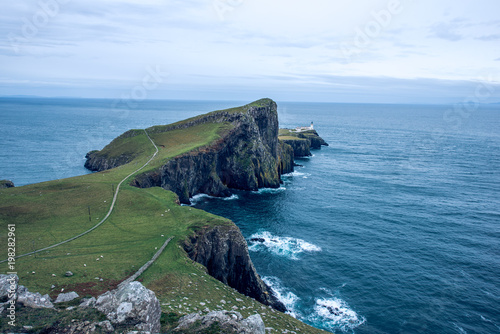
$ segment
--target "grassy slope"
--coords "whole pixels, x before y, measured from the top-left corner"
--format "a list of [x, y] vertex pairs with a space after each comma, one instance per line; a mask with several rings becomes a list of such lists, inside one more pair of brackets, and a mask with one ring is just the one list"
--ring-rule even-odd
[[[229, 220], [209, 214], [203, 211], [176, 205], [176, 194], [159, 188], [141, 189], [129, 186], [126, 181], [122, 186], [112, 215], [104, 224], [92, 232], [74, 241], [41, 253], [17, 259], [16, 267], [21, 283], [33, 291], [48, 293], [54, 298], [61, 290], [78, 292], [81, 297], [98, 294], [113, 288], [147, 262], [168, 237], [174, 237], [161, 256], [139, 279], [156, 293], [162, 304], [162, 311], [166, 313], [172, 312], [181, 315], [207, 308], [211, 310], [236, 308], [246, 316], [257, 312], [262, 315], [267, 327], [297, 330], [304, 333], [320, 332], [290, 317], [270, 309], [242, 295], [207, 275], [202, 266], [190, 260], [179, 244], [194, 230], [202, 226], [218, 224], [232, 224]], [[113, 196], [112, 189], [126, 176], [144, 164], [155, 151], [144, 132], [140, 130], [135, 136], [123, 138], [127, 145], [117, 140], [110, 148], [110, 154], [122, 154], [114, 151], [127, 150], [132, 146], [140, 153], [131, 163], [108, 171], [16, 188], [0, 189], [0, 245], [6, 245], [6, 224], [16, 224], [16, 238], [17, 254], [21, 254], [65, 240], [88, 229], [98, 223], [107, 212]], [[172, 157], [212, 143], [231, 127], [227, 124], [201, 124], [187, 129], [156, 133], [151, 136], [161, 151], [145, 170], [157, 168]], [[8, 272], [7, 264], [0, 265], [0, 273]], [[64, 277], [66, 271], [73, 271], [74, 277]], [[7, 258], [5, 249], [0, 252], [1, 259]], [[88, 213], [89, 205], [91, 209], [91, 222]]]

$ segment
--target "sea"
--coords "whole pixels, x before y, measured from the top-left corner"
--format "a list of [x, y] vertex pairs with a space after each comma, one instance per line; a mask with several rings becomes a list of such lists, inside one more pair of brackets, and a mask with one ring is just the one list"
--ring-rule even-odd
[[[371, 104], [297, 103], [278, 101], [280, 127], [308, 126], [312, 120], [316, 130], [329, 144], [305, 158], [297, 158], [295, 171], [282, 177], [283, 185], [278, 189], [262, 189], [256, 192], [234, 191], [232, 196], [222, 199], [199, 194], [192, 199], [192, 206], [232, 219], [241, 230], [248, 243], [251, 257], [260, 275], [286, 305], [291, 315], [313, 326], [335, 333], [500, 333], [500, 105], [417, 105]], [[83, 166], [87, 151], [102, 148], [114, 138], [130, 129], [170, 123], [210, 111], [241, 105], [252, 101], [194, 101], [150, 100], [135, 104], [118, 106], [114, 100], [97, 99], [0, 98], [0, 179], [10, 179], [18, 186], [90, 173]]]

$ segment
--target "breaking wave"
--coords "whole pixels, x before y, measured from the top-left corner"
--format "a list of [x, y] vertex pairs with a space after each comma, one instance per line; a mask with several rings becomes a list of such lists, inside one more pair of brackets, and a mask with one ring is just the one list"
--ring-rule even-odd
[[289, 291], [283, 286], [281, 281], [276, 277], [271, 276], [267, 277], [262, 277], [262, 279], [271, 289], [275, 295], [278, 299], [280, 301], [285, 305], [287, 309], [286, 313], [296, 318], [298, 317], [298, 313], [296, 310], [296, 305], [300, 298], [295, 294], [293, 292]]
[[262, 188], [256, 191], [252, 191], [252, 193], [260, 194], [275, 193], [279, 193], [286, 190], [286, 188], [284, 187], [280, 187], [278, 188]]
[[257, 251], [267, 250], [276, 255], [283, 256], [296, 260], [299, 253], [306, 252], [316, 252], [321, 251], [320, 247], [297, 238], [287, 237], [280, 237], [272, 235], [270, 232], [265, 231], [253, 234], [249, 239], [250, 245], [248, 250]]
[[299, 177], [306, 178], [307, 178], [312, 175], [309, 173], [305, 173], [297, 171], [295, 171], [290, 173], [284, 174], [283, 173], [282, 177], [287, 178]]
[[216, 199], [228, 201], [229, 200], [235, 200], [239, 199], [239, 196], [235, 194], [230, 195], [232, 196], [226, 197], [219, 197], [211, 196], [207, 194], [198, 194], [190, 198], [191, 205], [195, 205], [204, 199], [208, 198], [211, 199]]
[[314, 311], [307, 319], [313, 323], [332, 330], [339, 329], [345, 332], [350, 331], [364, 323], [366, 320], [364, 317], [360, 316], [353, 310], [349, 306], [345, 301], [339, 298], [334, 297], [332, 298], [326, 298], [316, 299], [316, 303], [314, 307]]

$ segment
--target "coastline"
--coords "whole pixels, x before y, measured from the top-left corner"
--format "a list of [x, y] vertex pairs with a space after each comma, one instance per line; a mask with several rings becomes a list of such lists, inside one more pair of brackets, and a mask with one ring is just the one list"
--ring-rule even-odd
[[[215, 224], [216, 228], [221, 228], [219, 226], [225, 226], [229, 227], [229, 230], [234, 230], [234, 235], [228, 239], [223, 236], [228, 235], [227, 231], [222, 234], [215, 233], [210, 237], [210, 241], [207, 243], [208, 239], [204, 239], [212, 232], [208, 233], [207, 231], [211, 231], [210, 228], [206, 231], [206, 227], [200, 229], [201, 226], [197, 226], [195, 225], [189, 228], [192, 231], [196, 234], [197, 232], [199, 236], [194, 239], [191, 237], [191, 242], [182, 246], [187, 253], [192, 255], [188, 256], [195, 261], [204, 264], [208, 267], [208, 273], [215, 277], [219, 280], [229, 285], [233, 284], [238, 291], [242, 292], [255, 298], [267, 304], [274, 305], [274, 307], [281, 311], [287, 310], [281, 305], [277, 301], [269, 289], [260, 279], [259, 275], [256, 273], [252, 263], [248, 254], [248, 247], [245, 240], [243, 239], [239, 230], [233, 223], [222, 219], [221, 221]], [[267, 132], [268, 137], [271, 141], [263, 147], [267, 147], [272, 150], [269, 152], [274, 152], [274, 160], [270, 159], [269, 154], [264, 152], [262, 147], [257, 147], [256, 150], [245, 151], [243, 155], [249, 157], [239, 161], [242, 162], [246, 168], [244, 172], [254, 173], [256, 179], [245, 177], [243, 179], [247, 180], [246, 186], [242, 187], [242, 189], [249, 190], [256, 190], [260, 188], [267, 188], [270, 184], [272, 188], [278, 188], [280, 183], [279, 176], [285, 172], [291, 172], [287, 169], [292, 168], [293, 171], [293, 157], [291, 154], [290, 147], [285, 146], [285, 144], [278, 142], [278, 138], [277, 133], [278, 132], [277, 125], [276, 108], [274, 103], [270, 100], [260, 100], [264, 102], [257, 101], [250, 105], [250, 107], [247, 112], [251, 115], [251, 117], [246, 119], [262, 119], [262, 117], [257, 114], [255, 114], [254, 110], [259, 110], [258, 108], [263, 111], [266, 116], [267, 114], [274, 115], [271, 119], [276, 130], [269, 132], [267, 130], [263, 131], [262, 130], [267, 129], [268, 125], [264, 123], [262, 128], [260, 131], [258, 126], [257, 126], [254, 133], [260, 135]], [[217, 258], [222, 255], [223, 259], [225, 256], [219, 250], [208, 257], [204, 256], [200, 258], [199, 255], [202, 254], [209, 254], [210, 250], [206, 249], [206, 245], [213, 243], [216, 239], [218, 240], [227, 246], [222, 246], [218, 248], [226, 249], [226, 251], [234, 252], [235, 248], [234, 249], [235, 245], [241, 245], [242, 248], [240, 252], [243, 257], [247, 259], [248, 263], [248, 268], [243, 270], [250, 275], [249, 278], [240, 282], [236, 277], [240, 277], [242, 275], [237, 272], [231, 273], [231, 267], [237, 268], [241, 265], [234, 267], [234, 265], [229, 265], [225, 262], [221, 262], [217, 265], [211, 269], [208, 263], [214, 263], [214, 261], [209, 259], [210, 257]], [[58, 184], [61, 185], [67, 183], [77, 184], [86, 179], [91, 179], [95, 180], [101, 177], [107, 177], [117, 173], [116, 172], [110, 174], [108, 169], [99, 173], [90, 174], [85, 176], [77, 177], [64, 180], [59, 180], [45, 183], [41, 184], [36, 184], [18, 188], [22, 190], [25, 188], [35, 188], [40, 189], [40, 193], [43, 195], [43, 190], [47, 186], [52, 187], [50, 186]], [[162, 192], [163, 190], [155, 190], [160, 188], [155, 187], [145, 187], [137, 188], [132, 180], [131, 185], [127, 185], [124, 193], [129, 192], [136, 193], [136, 194], [140, 191], [145, 191], [149, 188], [153, 193], [159, 194], [158, 191]], [[29, 289], [38, 287], [37, 291], [43, 292], [47, 289], [40, 289], [40, 282], [33, 281], [33, 276], [28, 279], [29, 276], [23, 275], [19, 275], [22, 282], [31, 288]], [[271, 169], [268, 171], [257, 169], [254, 171], [254, 167], [252, 159], [255, 155], [259, 156], [263, 163], [270, 167]], [[177, 131], [182, 131], [184, 132], [192, 127], [197, 128], [194, 130], [198, 131], [200, 129], [196, 127], [203, 126], [207, 123], [203, 121], [198, 124], [191, 124], [186, 127], [184, 124], [181, 128], [175, 129], [168, 129], [171, 131], [167, 131], [168, 135]], [[113, 166], [114, 168], [110, 171], [115, 170], [120, 171], [119, 174], [126, 175], [126, 170], [130, 170], [130, 168], [126, 166], [130, 166], [133, 164], [127, 163], [119, 166]], [[204, 144], [200, 144], [199, 148], [194, 147], [196, 154], [201, 155], [205, 154], [210, 151], [210, 146], [204, 146]], [[144, 141], [140, 139], [141, 135], [137, 135], [137, 133], [132, 133], [132, 135], [121, 136], [121, 138], [126, 140], [132, 138], [138, 138], [139, 149]], [[221, 132], [214, 137], [213, 135], [209, 138], [213, 138], [215, 144], [217, 149], [220, 149], [224, 142], [224, 141], [220, 139], [216, 139], [217, 137], [221, 138], [220, 136]], [[227, 117], [239, 119], [239, 111], [226, 113], [224, 117]], [[50, 253], [58, 253], [61, 251], [59, 249], [49, 250], [44, 250], [40, 256], [46, 256]], [[149, 161], [155, 160], [152, 165], [161, 166], [161, 157], [157, 157], [156, 160], [154, 155]], [[152, 131], [153, 135], [153, 140], [158, 141], [159, 139], [154, 136], [158, 134], [161, 136], [164, 132], [161, 131], [159, 132]], [[268, 179], [263, 175], [266, 174], [267, 175], [272, 169], [272, 168], [276, 168], [277, 174], [270, 173], [270, 179]], [[231, 174], [231, 178], [235, 177], [239, 180], [241, 180], [241, 170], [238, 174]], [[228, 170], [224, 170], [225, 174], [221, 174], [226, 177], [225, 182], [229, 181], [228, 180]], [[109, 182], [114, 182], [113, 180], [109, 180], [104, 182], [98, 181], [100, 183], [106, 184], [109, 186]], [[192, 148], [183, 154], [188, 154], [188, 156], [192, 154], [193, 150]], [[177, 238], [177, 243], [182, 244], [184, 238]], [[210, 217], [210, 215], [206, 213], [202, 213], [199, 215], [206, 217]], [[249, 292], [253, 290], [252, 285], [254, 287], [261, 286], [254, 292]], [[220, 122], [220, 121], [215, 124], [228, 124], [228, 121]], [[221, 219], [217, 218], [214, 222], [214, 218], [208, 218], [215, 223], [215, 222]], [[55, 291], [51, 291], [50, 294], [55, 298]], [[91, 211], [89, 208], [89, 220], [93, 220], [92, 219], [90, 212]], [[52, 192], [56, 191], [54, 194], [58, 194], [57, 193], [57, 185]], [[75, 243], [82, 243], [83, 238], [78, 241], [75, 241]], [[150, 282], [150, 285], [156, 285], [154, 280]], [[132, 173], [123, 179], [124, 180], [130, 177], [134, 173]], [[160, 289], [158, 289], [155, 291], [161, 295]], [[208, 129], [209, 132], [212, 131], [211, 133], [215, 134], [212, 129]], [[170, 212], [173, 208], [169, 209], [163, 211]], [[286, 320], [294, 322], [293, 318]], [[227, 132], [227, 125], [223, 130]], [[61, 249], [67, 247], [62, 245], [61, 245]], [[224, 192], [220, 193], [217, 193], [217, 195], [224, 194]], [[137, 160], [135, 157], [131, 160], [133, 161]], [[245, 161], [251, 161], [250, 165]], [[177, 202], [174, 196], [174, 199], [173, 203]], [[57, 276], [57, 274], [53, 274], [53, 278]], [[104, 285], [106, 285], [105, 279], [103, 279]], [[243, 138], [243, 140], [248, 140], [248, 136], [247, 138]], [[188, 194], [187, 199], [189, 200], [190, 196]], [[166, 216], [163, 213], [160, 217]], [[226, 148], [226, 151], [230, 151], [230, 149]], [[102, 202], [106, 203], [108, 201], [105, 200]], [[271, 139], [273, 135], [276, 138]], [[179, 152], [181, 157], [183, 153]], [[43, 268], [39, 268], [38, 270], [43, 270]], [[59, 283], [55, 286], [61, 286]], [[200, 235], [200, 231], [204, 231], [207, 233], [201, 232]], [[230, 134], [234, 135], [234, 131]], [[222, 138], [224, 138], [224, 136], [222, 132]], [[284, 151], [286, 155], [284, 159]], [[274, 177], [275, 181], [271, 181]], [[87, 185], [87, 189], [91, 188]], [[65, 194], [62, 196], [66, 196], [69, 194]], [[187, 211], [191, 211], [190, 207]], [[240, 241], [234, 241], [238, 239], [238, 237]], [[87, 269], [87, 265], [83, 266]], [[235, 275], [233, 279], [231, 275]], [[177, 208], [182, 209], [182, 206]], [[111, 218], [114, 218], [115, 213]], [[220, 274], [224, 272], [227, 274]], [[241, 285], [234, 285], [236, 283]], [[280, 156], [277, 156], [279, 152]], [[152, 169], [152, 170], [154, 174], [154, 169]], [[113, 176], [112, 179], [116, 179]], [[203, 180], [207, 180], [204, 177]], [[64, 189], [64, 186], [60, 188]], [[194, 249], [198, 249], [195, 252]], [[70, 287], [67, 284], [66, 287]], [[148, 165], [146, 163], [144, 166]], [[259, 167], [261, 164], [259, 162]], [[83, 291], [78, 291], [81, 293]], [[192, 138], [189, 138], [190, 141]], [[260, 142], [260, 139], [257, 141]], [[283, 161], [286, 159], [286, 162]], [[229, 272], [226, 271], [229, 269]], [[270, 109], [268, 109], [270, 105]], [[156, 131], [159, 129], [155, 129]], [[193, 192], [195, 195], [197, 194]], [[212, 191], [212, 195], [214, 194]], [[90, 208], [90, 204], [88, 207]], [[119, 214], [117, 211], [117, 215]], [[112, 221], [115, 219], [111, 219]], [[86, 247], [82, 248], [82, 250]], [[251, 109], [256, 108], [258, 109]], [[145, 158], [138, 158], [143, 159]], [[244, 160], [249, 159], [251, 160]]]

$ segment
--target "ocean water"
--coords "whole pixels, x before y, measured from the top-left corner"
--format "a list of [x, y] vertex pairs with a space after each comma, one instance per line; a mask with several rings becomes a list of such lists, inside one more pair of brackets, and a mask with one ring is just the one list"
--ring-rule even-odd
[[[449, 106], [293, 103], [279, 102], [280, 126], [292, 127], [314, 123], [319, 133], [331, 146], [314, 151], [311, 158], [296, 159], [301, 166], [295, 172], [284, 176], [281, 189], [263, 189], [257, 192], [234, 191], [233, 197], [222, 199], [200, 196], [193, 198], [193, 206], [230, 218], [239, 226], [249, 245], [250, 254], [259, 273], [288, 307], [290, 314], [314, 326], [336, 333], [500, 333], [500, 125], [500, 106], [483, 105], [466, 117], [450, 117]], [[142, 128], [155, 124], [165, 124], [204, 112], [241, 104], [237, 102], [148, 101], [132, 110], [114, 110], [110, 100], [72, 100], [0, 99], [0, 179], [9, 178], [19, 185], [86, 173], [82, 166], [86, 151], [101, 148], [115, 137], [130, 128]]]

